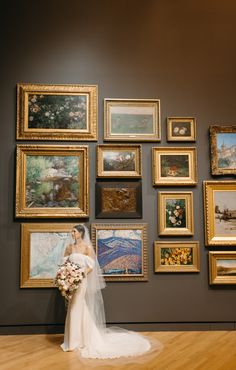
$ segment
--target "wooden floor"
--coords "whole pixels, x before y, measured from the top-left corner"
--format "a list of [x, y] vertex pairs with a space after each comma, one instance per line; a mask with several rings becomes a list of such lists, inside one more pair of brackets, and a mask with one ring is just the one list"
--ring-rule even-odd
[[107, 370], [114, 369], [118, 370], [127, 369], [137, 370], [141, 369], [154, 370], [236, 370], [236, 331], [218, 331], [188, 332], [158, 332], [142, 333], [148, 336], [150, 340], [157, 339], [164, 345], [163, 351], [157, 355], [155, 351], [143, 356], [134, 358], [111, 360], [81, 360], [77, 352], [63, 352], [60, 347], [63, 337], [62, 335], [8, 335], [0, 336], [0, 370], [7, 370], [86, 370], [92, 369]]

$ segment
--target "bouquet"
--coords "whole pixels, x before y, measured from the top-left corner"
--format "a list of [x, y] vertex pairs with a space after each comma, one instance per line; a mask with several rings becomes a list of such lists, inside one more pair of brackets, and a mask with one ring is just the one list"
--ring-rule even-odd
[[72, 297], [73, 296], [73, 292], [77, 289], [85, 276], [85, 273], [83, 268], [81, 268], [78, 264], [71, 262], [68, 258], [64, 263], [60, 265], [55, 278], [55, 286], [57, 286], [61, 293], [61, 295], [65, 297], [65, 299], [69, 301]]

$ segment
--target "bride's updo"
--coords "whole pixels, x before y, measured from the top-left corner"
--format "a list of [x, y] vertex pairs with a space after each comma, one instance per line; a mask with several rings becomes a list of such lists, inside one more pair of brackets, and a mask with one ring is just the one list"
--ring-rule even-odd
[[77, 231], [81, 233], [82, 240], [83, 238], [84, 240], [85, 230], [85, 229], [83, 225], [81, 224], [79, 224], [73, 227], [77, 230]]

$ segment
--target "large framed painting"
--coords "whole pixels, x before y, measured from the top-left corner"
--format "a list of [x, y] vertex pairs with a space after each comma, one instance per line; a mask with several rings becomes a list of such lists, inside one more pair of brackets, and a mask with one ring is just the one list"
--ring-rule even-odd
[[16, 194], [16, 217], [68, 218], [89, 217], [89, 171], [88, 150], [88, 146], [54, 145], [35, 145], [17, 144], [17, 153]]
[[74, 141], [97, 141], [97, 85], [50, 85], [26, 83], [19, 83], [17, 86], [17, 123], [16, 138], [19, 140], [59, 140], [63, 141], [67, 140]]
[[190, 142], [196, 141], [196, 119], [193, 117], [168, 117], [167, 120], [167, 140], [170, 141], [192, 141]]
[[96, 182], [96, 208], [95, 210], [96, 218], [142, 218], [142, 183], [135, 181], [124, 182], [120, 181], [113, 182]]
[[140, 178], [142, 175], [142, 158], [141, 145], [136, 144], [132, 145], [118, 144], [114, 145], [110, 144], [97, 145], [97, 177], [102, 178], [102, 177], [113, 178], [130, 178], [128, 177], [136, 178]]
[[236, 181], [204, 181], [203, 185], [204, 187], [204, 204], [205, 226], [205, 241], [207, 246], [236, 246]]
[[218, 284], [224, 284], [228, 285], [232, 284], [236, 284], [236, 252], [234, 251], [224, 251], [226, 252], [218, 251], [213, 251], [209, 252], [209, 281], [211, 285]]
[[193, 204], [193, 192], [158, 192], [158, 219], [159, 235], [163, 236], [168, 235], [183, 235], [187, 236], [195, 234], [194, 233]]
[[192, 185], [196, 185], [197, 181], [197, 167], [196, 148], [192, 147], [152, 147], [152, 156], [153, 186], [162, 186], [169, 185], [173, 186]]
[[211, 167], [212, 175], [236, 175], [236, 125], [232, 126], [223, 126], [211, 125], [210, 128], [210, 135], [211, 157]]
[[161, 141], [160, 112], [160, 99], [104, 99], [104, 141], [140, 141], [144, 142], [157, 141]]
[[168, 241], [164, 242], [160, 241], [154, 241], [154, 258], [155, 272], [199, 272], [200, 270], [199, 245], [199, 241]]
[[91, 224], [91, 230], [92, 240], [101, 269], [105, 280], [110, 281], [148, 281], [147, 249], [147, 225], [142, 223], [138, 224], [131, 223], [115, 224], [105, 224], [100, 223], [96, 224]]
[[21, 225], [21, 277], [20, 284], [21, 288], [32, 288], [55, 287], [54, 281], [58, 267], [62, 262], [66, 246], [71, 243], [71, 231], [76, 224], [64, 223], [26, 223]]

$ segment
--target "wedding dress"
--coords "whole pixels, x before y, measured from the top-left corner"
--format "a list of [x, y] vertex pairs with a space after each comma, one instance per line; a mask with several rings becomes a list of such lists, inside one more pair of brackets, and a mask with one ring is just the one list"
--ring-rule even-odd
[[[137, 333], [120, 328], [107, 328], [105, 322], [104, 307], [101, 292], [102, 283], [100, 282], [96, 272], [96, 260], [82, 253], [75, 252], [69, 255], [69, 259], [73, 262], [78, 264], [82, 267], [93, 269], [86, 277], [85, 277], [69, 302], [65, 325], [64, 342], [61, 346], [64, 351], [68, 351], [79, 350], [82, 357], [87, 358], [97, 358], [101, 359], [118, 358], [124, 356], [137, 356], [149, 351], [151, 346], [149, 341], [141, 335]], [[97, 280], [93, 284], [93, 279]]]

